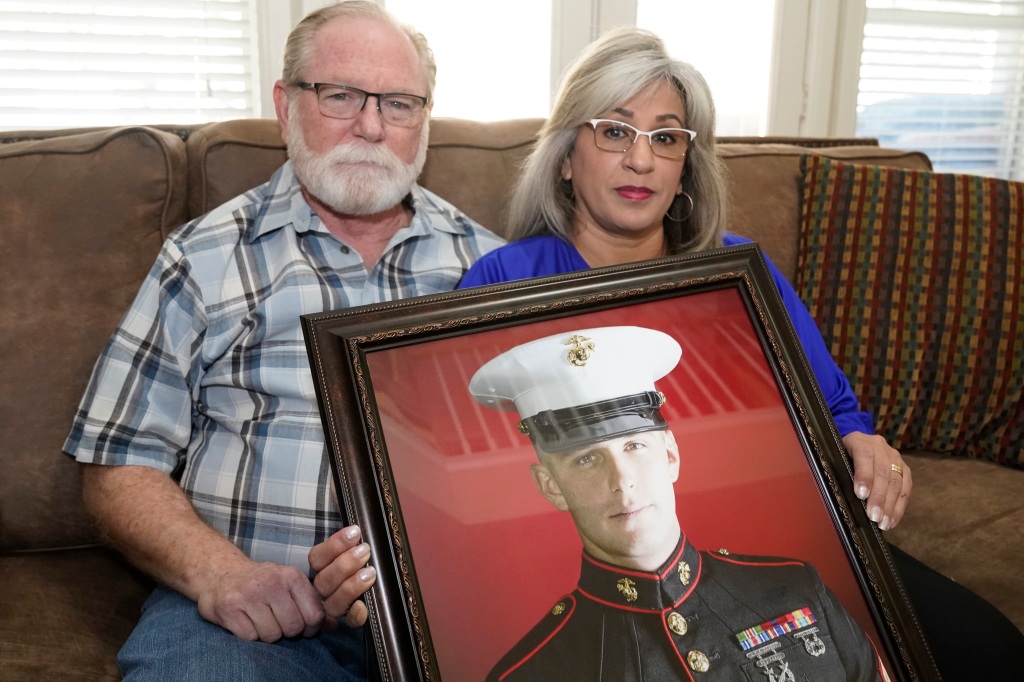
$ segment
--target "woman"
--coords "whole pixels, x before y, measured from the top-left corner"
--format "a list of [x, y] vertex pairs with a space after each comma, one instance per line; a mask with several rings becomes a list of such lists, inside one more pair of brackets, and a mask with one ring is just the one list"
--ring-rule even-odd
[[[705, 80], [692, 66], [670, 59], [658, 37], [642, 30], [624, 29], [608, 33], [585, 51], [563, 79], [552, 114], [540, 133], [537, 147], [528, 160], [513, 195], [510, 213], [510, 244], [482, 257], [466, 274], [460, 288], [561, 273], [749, 242], [746, 238], [725, 234], [726, 192], [722, 166], [715, 149], [714, 103]], [[872, 416], [860, 410], [848, 380], [832, 359], [814, 321], [786, 278], [769, 262], [771, 271], [854, 464], [856, 494], [867, 501], [868, 516], [886, 531], [901, 520], [913, 484], [910, 469], [897, 452], [873, 432]]]
[[[511, 243], [484, 256], [466, 273], [460, 288], [562, 273], [750, 242], [725, 232], [726, 196], [722, 165], [715, 151], [715, 109], [706, 81], [692, 66], [671, 59], [657, 35], [639, 29], [620, 29], [607, 34], [588, 47], [564, 76], [551, 114], [515, 188], [510, 209]], [[813, 319], [786, 278], [769, 262], [771, 272], [854, 465], [855, 492], [866, 503], [869, 517], [884, 531], [894, 527], [902, 518], [912, 486], [911, 469], [883, 437], [874, 434], [872, 416], [860, 410], [847, 378], [833, 361]], [[1021, 634], [989, 604], [895, 549], [894, 554], [940, 666], [948, 679], [968, 679], [986, 669], [1003, 672], [1021, 663]], [[970, 624], [949, 628], [950, 614]], [[961, 656], [964, 650], [985, 650], [984, 656]], [[971, 666], [971, 677], [961, 676], [963, 665]]]

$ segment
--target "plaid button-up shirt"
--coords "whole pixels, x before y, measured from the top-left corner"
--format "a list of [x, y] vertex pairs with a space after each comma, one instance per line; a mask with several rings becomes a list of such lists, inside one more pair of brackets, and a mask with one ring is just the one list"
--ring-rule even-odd
[[415, 215], [410, 226], [395, 233], [379, 262], [367, 271], [359, 254], [331, 235], [305, 201], [288, 162], [269, 181], [175, 231], [168, 238], [134, 302], [100, 356], [63, 449], [79, 461], [98, 464], [151, 466], [175, 476], [200, 515], [252, 558], [309, 569], [306, 556], [310, 547], [341, 527], [340, 513], [330, 494], [330, 470], [299, 315], [451, 290], [476, 258], [501, 244], [501, 240], [431, 193], [417, 186], [411, 194]]

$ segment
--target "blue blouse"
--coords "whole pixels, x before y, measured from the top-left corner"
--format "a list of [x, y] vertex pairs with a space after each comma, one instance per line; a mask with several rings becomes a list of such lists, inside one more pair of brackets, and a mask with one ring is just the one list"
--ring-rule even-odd
[[[789, 282], [766, 256], [766, 262], [814, 373], [841, 435], [857, 431], [874, 434], [873, 418], [869, 413], [859, 410], [858, 401], [846, 376], [833, 360], [813, 318]], [[469, 269], [459, 284], [459, 289], [590, 269], [590, 267], [571, 243], [550, 235], [540, 235], [510, 243], [484, 255]], [[730, 246], [753, 243], [744, 237], [728, 234], [724, 238], [724, 246]]]

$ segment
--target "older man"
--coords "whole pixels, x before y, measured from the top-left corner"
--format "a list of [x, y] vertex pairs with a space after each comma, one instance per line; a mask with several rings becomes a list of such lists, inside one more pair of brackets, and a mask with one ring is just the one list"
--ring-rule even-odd
[[330, 494], [330, 470], [299, 322], [299, 315], [452, 289], [475, 258], [500, 244], [499, 239], [414, 182], [424, 162], [435, 67], [425, 39], [368, 1], [330, 5], [306, 17], [288, 37], [283, 77], [274, 87], [275, 109], [291, 159], [267, 182], [174, 232], [98, 362], [64, 449], [84, 465], [85, 503], [111, 542], [159, 583], [119, 659], [125, 679], [357, 679], [365, 676], [364, 645], [358, 630], [367, 613], [359, 598], [376, 580], [357, 527], [341, 528], [340, 510]]
[[635, 327], [606, 327], [553, 335], [510, 349], [481, 367], [470, 382], [470, 391], [482, 405], [520, 412], [519, 429], [530, 437], [539, 459], [530, 469], [538, 490], [557, 510], [570, 512], [584, 548], [578, 588], [558, 601], [541, 622], [498, 662], [488, 679], [497, 681], [626, 680], [739, 680], [877, 682], [882, 670], [866, 636], [808, 563], [792, 559], [700, 552], [686, 539], [677, 516], [674, 483], [679, 477], [680, 459], [675, 439], [659, 409], [665, 400], [654, 384], [673, 369], [682, 355], [678, 342], [660, 331]]

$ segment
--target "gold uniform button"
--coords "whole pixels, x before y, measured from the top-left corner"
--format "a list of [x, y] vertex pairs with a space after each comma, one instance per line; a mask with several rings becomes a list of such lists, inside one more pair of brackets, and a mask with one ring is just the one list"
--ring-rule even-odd
[[564, 602], [560, 602], [555, 605], [551, 611], [551, 614], [557, 616], [562, 614], [566, 609]]
[[670, 612], [667, 617], [667, 623], [670, 629], [676, 634], [681, 636], [686, 634], [688, 627], [686, 619], [677, 612]]
[[687, 662], [690, 668], [696, 672], [707, 672], [710, 667], [710, 663], [708, 657], [703, 653], [694, 649], [687, 654]]

